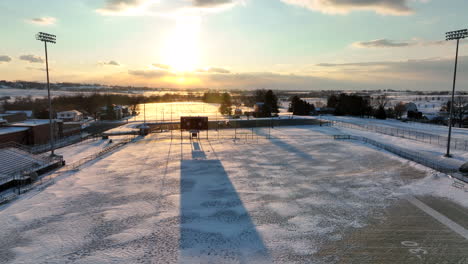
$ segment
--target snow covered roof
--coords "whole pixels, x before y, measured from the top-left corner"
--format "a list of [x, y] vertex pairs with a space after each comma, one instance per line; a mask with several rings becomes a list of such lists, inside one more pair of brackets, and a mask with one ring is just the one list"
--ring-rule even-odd
[[59, 112], [56, 114], [72, 114], [81, 115], [82, 113], [76, 110], [68, 110], [70, 111], [65, 111]]
[[33, 111], [29, 110], [10, 110], [5, 112], [8, 114], [24, 113], [26, 114], [28, 118], [32, 117], [33, 113]]
[[[29, 119], [31, 120], [26, 120], [21, 122], [17, 122], [9, 124], [9, 126], [20, 127], [28, 126], [26, 127], [38, 126], [42, 125], [49, 124], [49, 119]], [[57, 120], [56, 118], [55, 122], [62, 122], [62, 120]]]
[[5, 135], [7, 134], [20, 132], [28, 130], [30, 128], [24, 127], [0, 127], [0, 135]]

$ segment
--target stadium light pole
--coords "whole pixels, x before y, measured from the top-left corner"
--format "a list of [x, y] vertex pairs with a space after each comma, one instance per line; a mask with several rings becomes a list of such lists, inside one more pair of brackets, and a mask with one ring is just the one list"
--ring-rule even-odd
[[36, 34], [36, 39], [40, 41], [44, 42], [46, 60], [46, 64], [47, 86], [48, 93], [49, 115], [49, 125], [51, 151], [51, 156], [54, 156], [54, 132], [53, 123], [52, 119], [53, 115], [51, 97], [50, 88], [49, 75], [48, 62], [48, 58], [47, 43], [50, 43], [55, 44], [56, 42], [56, 36], [54, 35], [42, 32], [38, 32], [40, 33]]
[[456, 49], [455, 64], [453, 83], [452, 93], [450, 106], [449, 123], [449, 128], [447, 146], [447, 152], [445, 156], [446, 157], [453, 157], [450, 153], [451, 137], [453, 121], [454, 99], [456, 85], [457, 69], [458, 61], [459, 45], [460, 39], [464, 39], [464, 38], [468, 37], [468, 29], [464, 29], [462, 30], [452, 31], [446, 33], [446, 41], [455, 40], [457, 41]]

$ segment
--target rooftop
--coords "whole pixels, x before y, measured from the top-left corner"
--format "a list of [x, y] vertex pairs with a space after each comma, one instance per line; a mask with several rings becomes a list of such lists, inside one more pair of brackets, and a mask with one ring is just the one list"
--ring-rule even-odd
[[70, 110], [68, 111], [62, 111], [57, 113], [60, 114], [64, 114], [71, 113], [82, 114], [80, 111], [76, 110]]
[[0, 135], [5, 135], [7, 134], [20, 132], [28, 130], [28, 128], [26, 127], [0, 127]]
[[[37, 126], [49, 124], [49, 119], [29, 119], [31, 120], [26, 120], [21, 122], [17, 122], [9, 124], [9, 126], [20, 127], [28, 126], [27, 127]], [[54, 120], [57, 122], [61, 122], [61, 120], [56, 120], [58, 119]]]
[[31, 117], [32, 117], [33, 111], [29, 110], [10, 110], [5, 112], [8, 114], [24, 113], [26, 114], [28, 118]]

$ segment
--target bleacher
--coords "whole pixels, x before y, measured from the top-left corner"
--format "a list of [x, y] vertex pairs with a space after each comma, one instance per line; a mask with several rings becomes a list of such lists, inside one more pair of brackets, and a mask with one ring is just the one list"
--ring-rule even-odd
[[4, 144], [0, 146], [0, 186], [19, 179], [25, 180], [31, 172], [37, 172], [50, 166], [56, 165], [57, 163], [62, 161], [61, 157], [51, 158], [48, 154], [36, 155], [31, 153], [25, 148], [17, 144]]

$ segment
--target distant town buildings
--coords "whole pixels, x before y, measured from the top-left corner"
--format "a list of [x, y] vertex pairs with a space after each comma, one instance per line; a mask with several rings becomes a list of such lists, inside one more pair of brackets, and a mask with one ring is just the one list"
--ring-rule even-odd
[[76, 110], [73, 110], [69, 111], [57, 112], [57, 119], [60, 119], [64, 121], [65, 122], [73, 122], [82, 121], [83, 119], [83, 114], [80, 112]]
[[101, 108], [100, 119], [103, 120], [119, 120], [125, 117], [127, 117], [131, 115], [130, 111], [128, 107], [129, 106], [115, 105], [111, 105], [112, 109], [108, 109], [108, 105]]

